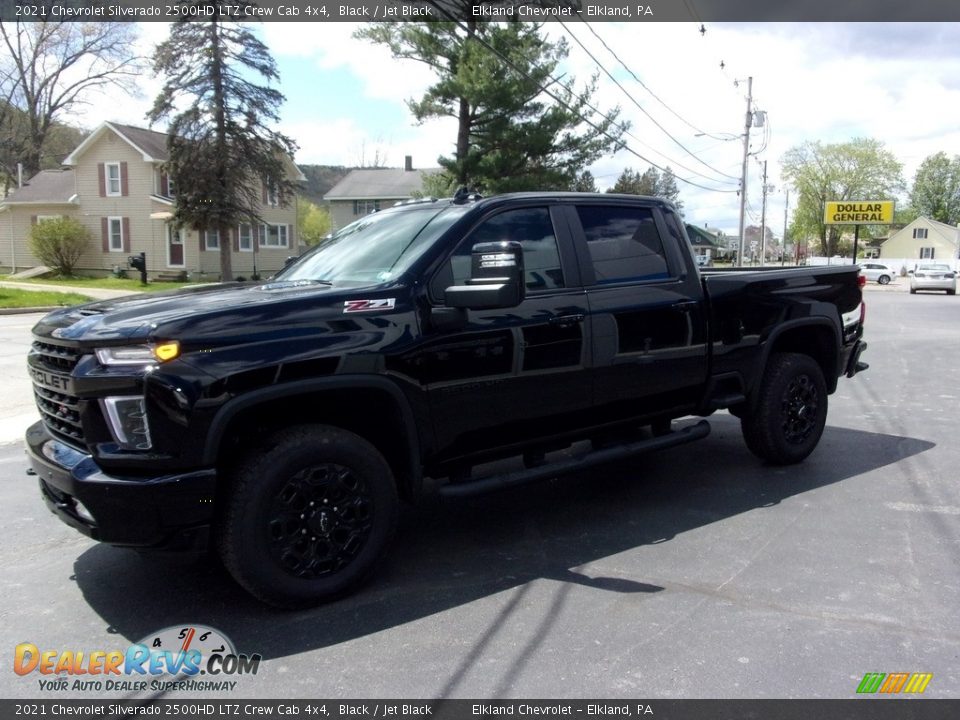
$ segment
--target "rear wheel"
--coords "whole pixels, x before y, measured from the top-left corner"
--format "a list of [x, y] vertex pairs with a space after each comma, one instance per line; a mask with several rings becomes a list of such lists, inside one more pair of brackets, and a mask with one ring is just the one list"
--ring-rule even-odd
[[889, 284], [891, 280], [890, 276], [886, 275], [881, 275], [878, 279], [878, 283], [882, 285], [884, 285]]
[[218, 546], [225, 566], [238, 583], [261, 601], [280, 607], [303, 607], [344, 594], [366, 578], [390, 542], [396, 525], [399, 505], [395, 483], [387, 462], [372, 444], [351, 432], [329, 426], [315, 425], [290, 428], [274, 435], [260, 451], [252, 453], [243, 464], [227, 494], [224, 517], [219, 529]]
[[771, 356], [764, 374], [756, 405], [742, 416], [741, 423], [744, 438], [750, 450], [764, 460], [779, 465], [794, 464], [806, 458], [818, 444], [826, 422], [828, 399], [826, 386], [820, 366], [810, 356], [794, 353], [779, 353]]

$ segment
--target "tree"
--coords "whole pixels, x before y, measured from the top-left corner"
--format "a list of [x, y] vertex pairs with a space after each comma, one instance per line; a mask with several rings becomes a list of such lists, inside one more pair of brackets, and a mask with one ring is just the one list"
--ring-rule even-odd
[[[857, 138], [845, 143], [825, 145], [819, 142], [808, 142], [788, 150], [781, 160], [783, 177], [794, 186], [799, 195], [790, 230], [791, 236], [797, 241], [814, 237], [819, 239], [822, 253], [828, 256], [836, 255], [842, 233], [852, 231], [852, 227], [824, 224], [825, 202], [830, 201], [844, 201], [881, 200], [891, 198], [904, 187], [901, 164], [884, 146], [882, 142], [867, 138]], [[873, 229], [867, 228], [865, 234], [870, 235]]]
[[0, 54], [0, 160], [7, 176], [15, 176], [17, 162], [21, 162], [28, 178], [44, 167], [47, 156], [57, 152], [49, 146], [51, 133], [64, 118], [74, 116], [91, 94], [113, 84], [133, 93], [136, 89], [135, 79], [143, 69], [143, 59], [135, 54], [136, 33], [134, 24], [93, 22], [0, 22], [0, 36], [4, 49]]
[[585, 170], [577, 176], [571, 189], [577, 192], [589, 192], [594, 193], [599, 192], [594, 178], [592, 174], [589, 170]]
[[942, 151], [924, 159], [916, 173], [909, 197], [912, 208], [919, 215], [955, 226], [960, 220], [960, 155], [954, 155], [952, 160]]
[[32, 254], [62, 277], [70, 277], [80, 258], [89, 247], [91, 238], [88, 230], [76, 218], [55, 218], [41, 221], [31, 227], [29, 243]]
[[456, 118], [458, 125], [454, 156], [438, 158], [439, 165], [460, 184], [487, 192], [539, 189], [567, 190], [581, 171], [605, 153], [612, 153], [622, 147], [621, 138], [628, 125], [618, 122], [619, 107], [608, 113], [597, 112], [592, 105], [597, 76], [577, 91], [574, 78], [556, 79], [556, 68], [569, 52], [565, 41], [550, 42], [541, 35], [539, 24], [482, 22], [473, 18], [468, 0], [451, 0], [437, 10], [441, 17], [465, 17], [464, 22], [394, 23], [369, 24], [355, 35], [389, 47], [395, 57], [423, 62], [436, 73], [437, 80], [420, 99], [407, 102], [417, 122], [440, 117]]
[[[173, 116], [168, 130], [168, 154], [167, 171], [178, 187], [174, 218], [176, 225], [219, 231], [221, 281], [232, 280], [231, 233], [241, 222], [255, 223], [262, 220], [258, 212], [265, 198], [274, 198], [283, 205], [293, 199], [297, 185], [290, 178], [290, 159], [296, 147], [291, 139], [269, 128], [268, 123], [278, 121], [277, 109], [285, 98], [279, 91], [253, 80], [257, 75], [269, 83], [280, 79], [268, 49], [242, 24], [223, 21], [217, 15], [204, 21], [179, 21], [171, 26], [169, 38], [158, 46], [154, 58], [154, 70], [167, 79], [148, 116], [152, 123]], [[184, 101], [193, 101], [185, 110], [179, 110]], [[239, 8], [251, 6], [246, 0], [240, 0]]]
[[665, 198], [676, 205], [678, 209], [682, 208], [682, 201], [678, 199], [679, 193], [674, 174], [668, 165], [662, 174], [656, 167], [650, 166], [642, 175], [628, 167], [624, 169], [614, 185], [608, 192], [632, 194]]
[[330, 233], [331, 221], [329, 210], [301, 198], [297, 208], [297, 217], [298, 237], [310, 247], [318, 244]]

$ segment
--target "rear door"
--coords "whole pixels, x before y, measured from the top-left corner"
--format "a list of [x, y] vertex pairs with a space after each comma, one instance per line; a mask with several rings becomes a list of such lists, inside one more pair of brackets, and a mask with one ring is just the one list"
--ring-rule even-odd
[[692, 409], [701, 397], [707, 377], [707, 327], [699, 277], [679, 248], [687, 241], [674, 214], [654, 204], [647, 206], [634, 202], [617, 203], [614, 199], [575, 203], [569, 210], [592, 322], [592, 362], [594, 366], [594, 400], [599, 421], [616, 421]]
[[428, 391], [438, 445], [457, 455], [558, 433], [577, 425], [579, 413], [591, 404], [590, 374], [587, 366], [590, 354], [588, 310], [568, 227], [547, 202], [527, 206], [493, 210], [474, 225], [430, 282], [429, 297], [436, 308], [442, 306], [444, 289], [452, 285], [463, 285], [470, 275], [471, 248], [477, 243], [505, 240], [519, 241], [524, 250], [526, 299], [515, 308], [466, 311], [466, 325], [452, 329], [425, 328], [425, 343], [418, 352], [418, 375]]

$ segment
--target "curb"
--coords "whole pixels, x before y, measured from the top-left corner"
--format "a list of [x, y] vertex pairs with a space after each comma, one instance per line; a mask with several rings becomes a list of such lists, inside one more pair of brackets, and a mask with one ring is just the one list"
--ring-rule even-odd
[[36, 307], [14, 308], [0, 308], [0, 316], [7, 315], [11, 315], [37, 313], [45, 313], [60, 309], [68, 306], [50, 306], [48, 307]]

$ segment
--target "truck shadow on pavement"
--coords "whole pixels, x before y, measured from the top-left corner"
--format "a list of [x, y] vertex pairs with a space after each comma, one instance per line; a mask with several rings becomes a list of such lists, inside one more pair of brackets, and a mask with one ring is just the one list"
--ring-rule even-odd
[[617, 593], [659, 593], [665, 588], [639, 577], [593, 577], [577, 568], [625, 551], [668, 542], [677, 535], [887, 466], [930, 449], [933, 442], [828, 426], [819, 448], [803, 464], [785, 468], [765, 466], [747, 451], [741, 440], [738, 421], [724, 414], [711, 418], [713, 434], [699, 442], [521, 488], [478, 497], [438, 500], [405, 510], [391, 552], [367, 584], [349, 597], [308, 610], [293, 612], [273, 610], [251, 599], [214, 560], [192, 562], [141, 556], [132, 551], [97, 545], [84, 552], [75, 562], [75, 579], [87, 602], [106, 622], [110, 631], [134, 642], [164, 627], [184, 623], [206, 624], [224, 632], [241, 652], [276, 658], [330, 646], [408, 623], [544, 578]]

